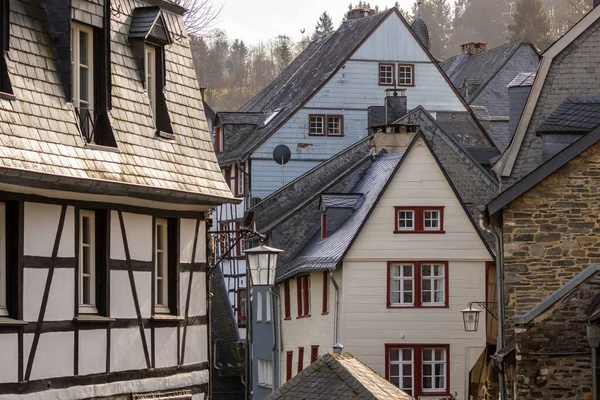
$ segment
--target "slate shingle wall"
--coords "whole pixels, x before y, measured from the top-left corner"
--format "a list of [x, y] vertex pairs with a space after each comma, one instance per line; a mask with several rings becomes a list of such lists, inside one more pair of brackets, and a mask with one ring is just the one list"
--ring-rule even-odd
[[[119, 152], [86, 149], [75, 122], [75, 114], [71, 103], [66, 102], [57, 72], [57, 63], [43, 2], [31, 0], [11, 1], [10, 51], [8, 55], [8, 65], [16, 101], [0, 100], [0, 163], [0, 167], [28, 170], [75, 178], [113, 181], [135, 185], [177, 190], [229, 198], [231, 193], [219, 169], [205, 121], [199, 89], [191, 57], [188, 38], [177, 36], [174, 44], [166, 47], [166, 99], [176, 141], [167, 141], [156, 138], [148, 98], [144, 91], [128, 39], [129, 23], [133, 8], [147, 5], [135, 0], [112, 0], [113, 9], [122, 11], [111, 14], [112, 60], [112, 109], [110, 113], [115, 136], [119, 146]], [[74, 2], [73, 14], [77, 15], [81, 11], [83, 20], [87, 19], [84, 12], [99, 11], [99, 0]], [[165, 11], [166, 22], [174, 33], [184, 33], [181, 17]]]
[[503, 190], [509, 187], [542, 163], [542, 143], [540, 138], [535, 136], [535, 132], [544, 119], [553, 112], [563, 100], [570, 95], [577, 94], [595, 94], [600, 86], [600, 20], [598, 20], [555, 58], [549, 71], [547, 77], [515, 163], [511, 177], [505, 179], [502, 186]]

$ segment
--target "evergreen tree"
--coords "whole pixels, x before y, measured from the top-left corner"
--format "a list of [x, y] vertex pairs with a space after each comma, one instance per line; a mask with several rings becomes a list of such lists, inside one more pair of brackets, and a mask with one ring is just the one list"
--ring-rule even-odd
[[[448, 49], [452, 27], [451, 11], [450, 6], [446, 0], [426, 0], [422, 2], [421, 9], [422, 17], [428, 27], [431, 41], [431, 52], [434, 57], [441, 59], [445, 57]], [[419, 0], [416, 0], [412, 8], [413, 19], [416, 18]]]
[[276, 63], [280, 72], [288, 66], [292, 59], [292, 41], [290, 37], [285, 35], [278, 35], [276, 41], [275, 53]]
[[413, 23], [412, 22], [412, 18], [409, 12], [408, 12], [401, 8], [398, 1], [396, 1], [394, 7], [398, 9], [400, 13], [409, 24]]
[[333, 23], [331, 18], [327, 12], [323, 12], [318, 21], [313, 34], [312, 39], [313, 40], [326, 36], [332, 33], [334, 29]]
[[517, 0], [516, 6], [513, 15], [514, 22], [508, 26], [509, 31], [507, 37], [510, 42], [515, 41], [523, 38], [527, 38], [533, 42], [539, 49], [545, 50], [552, 42], [552, 38], [550, 32], [551, 28], [548, 16], [543, 6], [542, 0]]

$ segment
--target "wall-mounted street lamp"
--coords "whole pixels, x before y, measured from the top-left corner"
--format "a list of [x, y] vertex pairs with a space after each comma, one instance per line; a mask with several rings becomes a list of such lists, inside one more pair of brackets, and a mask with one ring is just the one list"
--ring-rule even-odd
[[476, 305], [484, 309], [495, 319], [498, 318], [492, 310], [496, 305], [496, 303], [474, 302], [470, 302], [467, 309], [461, 310], [463, 317], [464, 327], [465, 331], [470, 332], [475, 332], [478, 330], [479, 322], [480, 315], [482, 311], [480, 308], [474, 308], [473, 305]]

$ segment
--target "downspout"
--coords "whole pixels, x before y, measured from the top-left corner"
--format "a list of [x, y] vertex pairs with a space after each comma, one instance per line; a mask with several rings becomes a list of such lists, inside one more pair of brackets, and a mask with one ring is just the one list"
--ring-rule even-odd
[[[282, 337], [283, 332], [281, 328], [282, 324], [280, 306], [280, 296], [273, 291], [273, 287], [269, 287], [269, 292], [276, 298], [277, 310], [277, 317], [273, 316], [273, 321], [272, 325], [274, 342], [273, 345], [273, 352], [277, 357], [277, 368], [273, 368], [273, 384], [275, 390], [275, 385], [279, 386], [279, 376], [278, 371], [281, 367]], [[275, 319], [277, 322], [277, 328], [278, 334], [276, 334]]]
[[334, 327], [333, 340], [333, 344], [338, 344], [338, 326], [339, 304], [339, 287], [337, 282], [334, 276], [335, 269], [332, 268], [329, 272], [330, 272], [330, 279], [334, 286], [335, 290], [335, 294], [334, 317]]
[[[496, 352], [504, 348], [505, 344], [504, 331], [505, 327], [504, 298], [504, 273], [503, 244], [502, 215], [500, 213], [500, 223], [497, 231], [490, 228], [490, 221], [485, 218], [485, 211], [480, 213], [480, 225], [482, 230], [494, 236], [496, 240], [496, 253], [497, 257], [496, 274], [496, 288], [498, 309], [497, 312], [498, 330], [497, 339], [498, 346]], [[506, 400], [506, 381], [504, 363], [503, 359], [498, 359], [494, 356], [491, 356], [500, 364], [498, 369], [500, 400]]]

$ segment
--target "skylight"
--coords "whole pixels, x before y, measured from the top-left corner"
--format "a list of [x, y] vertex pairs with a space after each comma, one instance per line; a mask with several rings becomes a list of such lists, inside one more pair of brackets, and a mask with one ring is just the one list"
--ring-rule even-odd
[[279, 113], [282, 110], [280, 109], [276, 109], [266, 118], [263, 124], [263, 127], [268, 125]]

